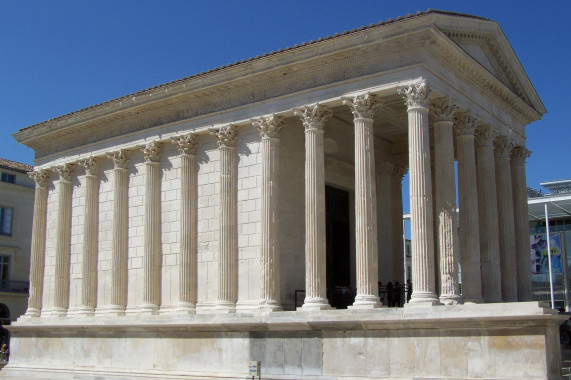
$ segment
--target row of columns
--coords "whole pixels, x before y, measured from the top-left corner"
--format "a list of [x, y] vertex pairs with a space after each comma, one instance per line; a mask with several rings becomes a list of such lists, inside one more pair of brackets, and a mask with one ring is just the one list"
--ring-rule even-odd
[[[527, 239], [525, 183], [525, 159], [530, 153], [523, 148], [512, 149], [511, 167], [509, 152], [514, 145], [497, 137], [489, 127], [475, 129], [475, 120], [467, 112], [460, 112], [446, 99], [437, 99], [429, 106], [430, 89], [422, 82], [402, 91], [408, 113], [410, 184], [414, 290], [410, 303], [458, 303], [461, 299], [458, 287], [458, 242], [462, 253], [463, 297], [464, 302], [486, 302], [510, 301], [528, 297], [530, 286], [524, 285], [526, 263], [524, 256]], [[368, 308], [380, 306], [378, 291], [378, 257], [373, 115], [380, 102], [376, 96], [368, 93], [343, 100], [353, 113], [355, 128], [355, 192], [357, 295], [353, 307]], [[325, 184], [323, 135], [325, 123], [333, 114], [326, 106], [318, 104], [294, 110], [305, 128], [306, 297], [303, 309], [330, 309], [326, 295], [325, 256]], [[279, 271], [279, 134], [285, 122], [280, 117], [272, 116], [253, 121], [262, 136], [261, 246], [260, 251], [261, 275], [259, 307], [264, 310], [280, 310]], [[229, 125], [211, 132], [217, 137], [220, 155], [220, 244], [218, 300], [215, 308], [222, 312], [234, 312], [237, 300], [237, 159], [235, 146], [237, 126]], [[172, 139], [180, 151], [181, 167], [181, 250], [179, 311], [194, 312], [197, 298], [197, 192], [196, 135], [191, 134]], [[142, 149], [145, 157], [146, 181], [144, 252], [144, 289], [142, 309], [155, 313], [160, 306], [160, 145], [153, 141]], [[114, 187], [111, 301], [104, 309], [123, 314], [127, 305], [128, 151], [123, 150], [107, 154], [114, 161]], [[90, 158], [80, 162], [86, 169], [86, 200], [85, 205], [82, 313], [93, 313], [96, 309], [98, 205], [97, 158]], [[54, 301], [53, 314], [64, 315], [69, 307], [69, 272], [71, 213], [71, 180], [74, 164], [67, 164], [57, 168], [60, 175]], [[41, 312], [45, 250], [47, 186], [50, 174], [48, 169], [32, 173], [36, 183], [32, 248], [31, 286], [28, 315], [37, 316]], [[461, 236], [457, 237], [453, 141], [455, 137], [458, 160]], [[429, 114], [433, 120], [435, 139], [435, 196], [433, 209], [431, 169], [428, 126]], [[402, 199], [393, 206], [393, 241], [398, 249], [402, 234]], [[406, 170], [397, 165], [391, 186], [394, 193], [400, 195], [400, 181]], [[439, 264], [440, 300], [436, 294], [435, 259], [435, 237]], [[516, 190], [514, 204], [512, 197], [512, 179]], [[517, 266], [519, 270], [515, 280], [511, 269]], [[401, 272], [397, 261], [394, 271]]]
[[[440, 98], [429, 101], [430, 89], [425, 82], [420, 82], [400, 91], [404, 98], [408, 109], [411, 213], [411, 229], [413, 252], [413, 279], [414, 289], [410, 304], [505, 302], [526, 301], [531, 300], [531, 280], [528, 265], [528, 235], [525, 160], [531, 153], [523, 147], [517, 147], [504, 136], [500, 136], [487, 125], [476, 126], [476, 120], [467, 112], [460, 112], [448, 99]], [[428, 142], [428, 113], [433, 121], [435, 185], [430, 184], [430, 152]], [[457, 237], [454, 166], [454, 138], [457, 151], [460, 236]], [[460, 244], [462, 275], [462, 297], [458, 288], [458, 239]], [[441, 266], [438, 271], [441, 297], [437, 298], [434, 273], [436, 256]], [[434, 189], [434, 215], [433, 210], [432, 189]]]

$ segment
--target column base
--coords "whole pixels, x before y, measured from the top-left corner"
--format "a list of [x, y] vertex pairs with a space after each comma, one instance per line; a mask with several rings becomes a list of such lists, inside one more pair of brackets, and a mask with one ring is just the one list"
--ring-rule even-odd
[[51, 311], [50, 315], [56, 317], [63, 317], [67, 316], [67, 309], [65, 308], [58, 307], [54, 307]]
[[370, 295], [357, 295], [354, 304], [348, 307], [348, 309], [365, 309], [378, 308], [383, 307], [378, 296]]
[[455, 305], [462, 304], [465, 302], [464, 301], [460, 295], [441, 295], [439, 298], [440, 302], [444, 305]]
[[264, 312], [270, 312], [283, 311], [283, 308], [279, 302], [270, 300], [260, 300], [259, 303], [259, 309]]
[[442, 305], [438, 299], [435, 293], [431, 292], [413, 292], [410, 301], [404, 307], [431, 306], [435, 306]]
[[25, 313], [22, 317], [27, 317], [31, 318], [40, 317], [41, 313], [41, 310], [39, 309], [32, 308], [28, 308]]
[[313, 298], [305, 298], [304, 303], [301, 308], [297, 308], [298, 311], [325, 310], [329, 310], [333, 309], [328, 302], [327, 298], [315, 297]]
[[195, 314], [196, 312], [196, 307], [194, 303], [180, 302], [177, 306], [175, 312], [177, 314]]
[[142, 306], [141, 304], [140, 311], [143, 313], [148, 313], [152, 315], [158, 315], [159, 313], [159, 306], [154, 304], [143, 304]]
[[94, 314], [101, 315], [99, 314], [107, 315], [124, 316], [125, 314], [125, 307], [120, 305], [107, 305], [97, 309]]
[[95, 309], [91, 307], [82, 307], [80, 308], [68, 311], [69, 316], [70, 315], [78, 315], [93, 316], [95, 313]]
[[215, 307], [214, 312], [215, 313], [225, 314], [226, 313], [235, 313], [236, 311], [236, 303], [229, 301], [218, 301]]

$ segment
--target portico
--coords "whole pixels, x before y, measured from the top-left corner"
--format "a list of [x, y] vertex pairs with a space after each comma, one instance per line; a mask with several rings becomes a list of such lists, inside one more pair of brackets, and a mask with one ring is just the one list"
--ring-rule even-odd
[[[477, 17], [434, 11], [357, 30], [196, 75], [20, 130], [15, 138], [36, 150], [36, 191], [29, 309], [12, 329], [18, 355], [3, 372], [16, 375], [33, 367], [32, 361], [46, 363], [45, 373], [68, 371], [95, 377], [96, 368], [76, 369], [77, 357], [53, 366], [30, 350], [31, 336], [53, 333], [62, 339], [52, 344], [67, 346], [71, 328], [79, 328], [86, 337], [93, 333], [102, 345], [110, 344], [96, 330], [116, 332], [129, 346], [138, 347], [133, 334], [140, 327], [147, 338], [159, 331], [183, 337], [191, 345], [199, 336], [228, 352], [241, 351], [232, 340], [243, 340], [255, 357], [273, 340], [297, 350], [313, 337], [322, 342], [308, 350], [311, 370], [301, 374], [318, 376], [353, 375], [335, 364], [336, 353], [353, 334], [406, 352], [408, 345], [382, 331], [395, 329], [430, 345], [439, 343], [424, 333], [423, 324], [433, 324], [440, 339], [448, 341], [460, 329], [452, 321], [464, 315], [468, 322], [483, 317], [482, 337], [502, 335], [499, 329], [528, 315], [533, 326], [520, 326], [520, 335], [538, 340], [544, 366], [524, 369], [530, 378], [543, 378], [554, 371], [556, 319], [536, 304], [520, 304], [505, 315], [501, 306], [480, 304], [525, 301], [530, 298], [521, 251], [525, 178], [525, 126], [544, 115], [544, 108], [497, 24]], [[327, 224], [326, 185], [349, 192], [349, 284], [335, 284], [355, 292], [350, 310], [334, 310], [327, 284], [327, 234], [333, 233]], [[408, 167], [413, 253], [413, 292], [409, 306], [393, 315], [379, 301], [378, 282], [402, 281], [402, 178]], [[155, 376], [171, 376], [193, 367], [197, 377], [239, 376], [239, 354], [226, 354], [224, 368], [218, 372], [203, 362], [209, 353], [203, 349], [189, 364], [163, 365]], [[417, 376], [446, 377], [450, 369], [416, 361]], [[396, 377], [398, 370], [366, 363], [362, 377]], [[277, 378], [297, 377], [284, 363], [271, 367]], [[126, 363], [108, 364], [104, 373], [115, 374], [129, 370]], [[294, 312], [295, 290], [305, 290], [303, 306]], [[455, 214], [457, 193], [461, 212], [459, 234]], [[462, 293], [458, 283], [458, 266], [462, 266]], [[458, 161], [458, 190], [453, 168]], [[86, 343], [78, 337], [73, 344], [83, 347]], [[478, 343], [492, 350], [488, 339]], [[508, 346], [517, 351], [510, 334]], [[474, 376], [467, 370], [459, 378]], [[301, 333], [299, 342], [290, 332]], [[484, 378], [495, 376], [483, 369]], [[401, 321], [413, 318], [410, 327]]]

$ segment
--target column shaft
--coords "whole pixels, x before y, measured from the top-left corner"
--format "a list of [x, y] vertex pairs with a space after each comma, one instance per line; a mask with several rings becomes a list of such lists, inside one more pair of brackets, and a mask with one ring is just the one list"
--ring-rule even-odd
[[500, 245], [500, 249], [502, 296], [504, 302], [517, 302], [518, 298], [517, 291], [517, 269], [513, 198], [511, 179], [511, 173], [509, 153], [513, 147], [513, 143], [509, 142], [506, 137], [499, 137], [494, 141], [495, 147], [495, 168], [497, 191]]
[[523, 302], [532, 300], [531, 279], [529, 248], [529, 229], [528, 214], [527, 189], [525, 167], [525, 160], [529, 157], [530, 153], [525, 147], [518, 147], [512, 150], [511, 165], [512, 180], [516, 237], [517, 286], [518, 300]]
[[85, 184], [85, 201], [84, 224], [83, 249], [82, 280], [82, 308], [84, 312], [93, 313], [97, 302], [97, 275], [98, 241], [98, 226], [99, 212], [98, 208], [99, 202], [99, 181], [97, 175], [97, 169], [95, 159], [91, 158], [81, 162], [86, 169]]
[[452, 116], [454, 109], [447, 100], [439, 100], [432, 113], [437, 121], [434, 122], [435, 166], [435, 217], [437, 225], [437, 243], [440, 268], [439, 272], [440, 280], [440, 301], [445, 304], [454, 304], [461, 301], [458, 280], [458, 230], [456, 214], [456, 187], [454, 161], [454, 142]]
[[128, 159], [125, 151], [120, 151], [107, 155], [114, 160], [113, 182], [114, 186], [113, 217], [112, 221], [111, 270], [111, 299], [108, 308], [111, 311], [116, 311], [121, 314], [125, 310], [127, 303], [127, 284], [128, 274], [127, 265], [128, 243], [128, 172], [127, 167]]
[[279, 238], [279, 143], [278, 135], [284, 124], [282, 118], [273, 116], [254, 122], [261, 135], [262, 172], [261, 191], [261, 236], [260, 257], [261, 271], [259, 304], [262, 309], [270, 311], [281, 310], [280, 297], [280, 261]]
[[179, 308], [194, 309], [197, 301], [197, 260], [198, 246], [197, 242], [198, 238], [197, 221], [197, 179], [196, 156], [193, 154], [184, 154], [180, 156], [181, 164], [181, 181], [182, 185], [181, 208], [181, 262], [179, 275], [180, 289]]
[[474, 120], [469, 114], [457, 115], [455, 128], [457, 133], [456, 140], [458, 159], [459, 218], [460, 222], [460, 245], [462, 276], [462, 293], [464, 302], [479, 303], [483, 302], [482, 296], [480, 250], [478, 199], [476, 176], [475, 149], [474, 140]]
[[355, 205], [356, 237], [356, 269], [357, 291], [354, 307], [376, 307], [380, 306], [378, 291], [378, 259], [376, 185], [375, 172], [373, 125], [373, 118], [355, 118], [354, 122], [355, 126]]
[[413, 291], [409, 305], [420, 304], [430, 304], [434, 305], [439, 303], [435, 291], [435, 271], [432, 186], [431, 180], [428, 114], [428, 96], [430, 91], [424, 82], [416, 84], [401, 92], [405, 97], [408, 113], [409, 168], [411, 221], [412, 267], [412, 277]]
[[483, 297], [485, 302], [490, 303], [502, 302], [501, 289], [499, 234], [497, 200], [494, 156], [493, 139], [496, 135], [490, 127], [479, 128], [476, 132], [477, 150], [477, 168], [479, 216], [481, 258], [482, 271], [481, 276]]
[[60, 175], [60, 180], [58, 183], [58, 210], [57, 233], [56, 245], [55, 249], [56, 253], [55, 274], [54, 301], [53, 313], [57, 315], [65, 315], [69, 307], [70, 262], [71, 246], [71, 221], [72, 199], [72, 186], [73, 164], [66, 164], [57, 168]]
[[47, 195], [48, 193], [47, 186], [50, 176], [50, 170], [41, 170], [30, 173], [30, 175], [36, 183], [35, 192], [33, 222], [32, 230], [31, 251], [30, 280], [30, 290], [27, 310], [26, 315], [34, 317], [39, 317], [42, 309], [43, 285], [44, 276], [45, 256], [46, 230], [47, 204]]
[[161, 217], [160, 210], [161, 194], [160, 183], [161, 179], [160, 160], [160, 151], [157, 143], [151, 142], [143, 149], [145, 156], [146, 177], [145, 182], [145, 208], [144, 231], [144, 258], [143, 262], [144, 270], [143, 309], [155, 313], [159, 307], [161, 302], [161, 235]]
[[237, 227], [237, 160], [235, 144], [237, 132], [237, 127], [228, 125], [217, 130], [210, 132], [217, 135], [220, 155], [220, 207], [219, 218], [220, 229], [219, 252], [218, 297], [216, 309], [222, 312], [234, 312], [236, 308], [238, 279], [237, 274], [238, 268]]

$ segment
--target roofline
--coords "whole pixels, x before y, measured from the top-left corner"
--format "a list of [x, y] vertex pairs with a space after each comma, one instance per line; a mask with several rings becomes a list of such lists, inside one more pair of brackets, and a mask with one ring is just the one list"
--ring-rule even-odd
[[145, 95], [157, 90], [167, 89], [173, 86], [186, 82], [217, 72], [272, 56], [295, 50], [304, 47], [335, 39], [365, 30], [369, 30], [415, 18], [422, 17], [433, 14], [437, 14], [475, 19], [487, 21], [491, 21], [489, 18], [457, 12], [428, 9], [424, 12], [419, 11], [415, 14], [407, 14], [407, 16], [400, 16], [395, 19], [390, 18], [386, 21], [381, 21], [377, 24], [373, 23], [367, 26], [364, 26], [330, 36], [297, 44], [292, 47], [288, 47], [267, 53], [260, 56], [252, 57], [231, 63], [202, 72], [158, 85], [90, 106], [58, 116], [20, 129], [17, 133], [13, 134], [17, 141], [22, 142], [16, 137], [20, 133], [30, 129], [52, 124], [64, 119], [91, 111], [96, 110], [140, 96]]

